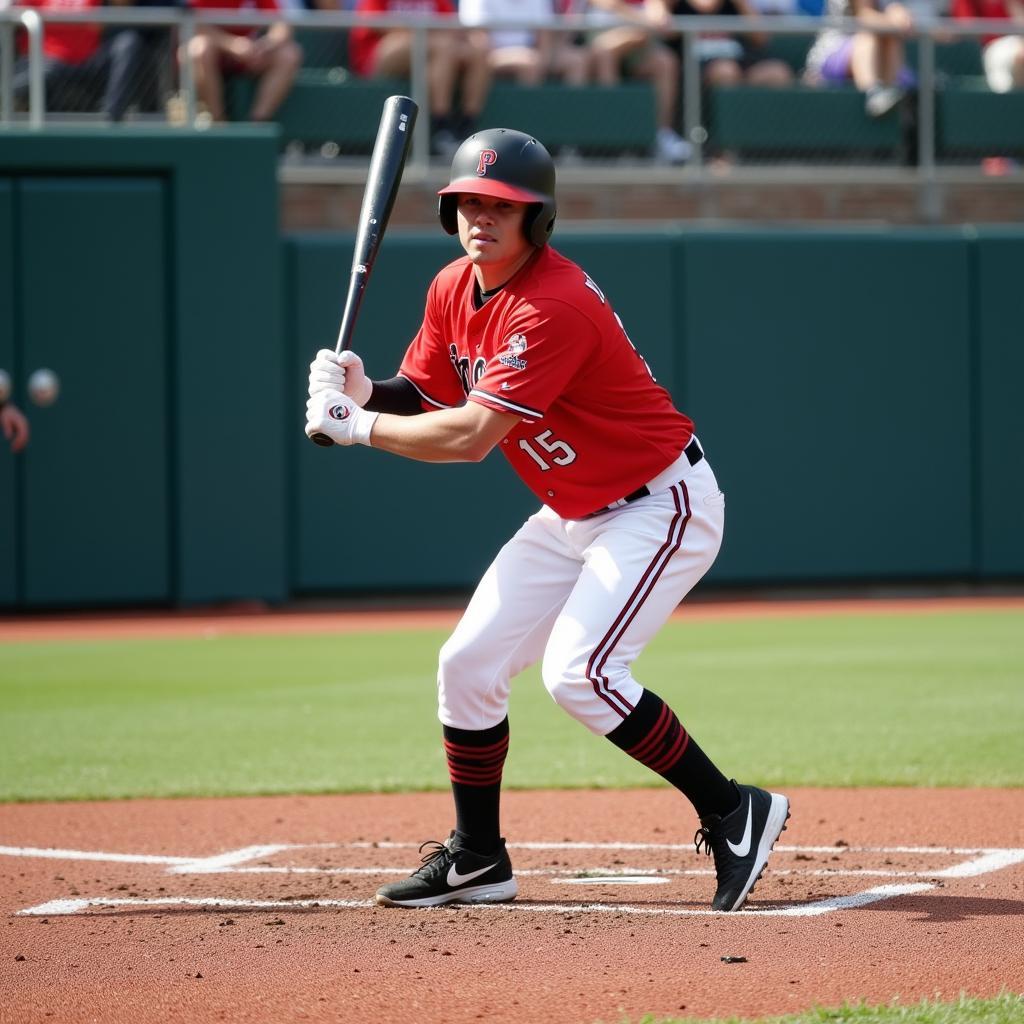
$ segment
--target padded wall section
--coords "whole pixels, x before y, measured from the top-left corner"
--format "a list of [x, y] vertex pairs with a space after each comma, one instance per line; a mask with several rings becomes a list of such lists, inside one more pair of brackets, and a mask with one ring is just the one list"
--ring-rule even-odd
[[1024, 291], [1019, 280], [1024, 262], [1024, 231], [982, 230], [976, 243], [977, 258], [976, 299], [978, 362], [978, 429], [979, 567], [984, 576], [1008, 576], [1024, 574], [1024, 402]]
[[726, 539], [712, 578], [722, 581], [782, 582], [846, 579], [962, 576], [972, 571], [972, 516], [968, 241], [958, 232], [851, 232], [840, 234], [790, 231], [693, 235], [684, 242], [684, 265], [679, 279], [680, 313], [686, 339], [685, 398], [727, 498]]
[[56, 402], [44, 407], [26, 404], [32, 427], [31, 443], [24, 454], [22, 543], [25, 603], [43, 605], [168, 601], [170, 594], [166, 297], [164, 186], [160, 179], [32, 177], [19, 180], [20, 362], [25, 377], [43, 366], [55, 372], [61, 384]]

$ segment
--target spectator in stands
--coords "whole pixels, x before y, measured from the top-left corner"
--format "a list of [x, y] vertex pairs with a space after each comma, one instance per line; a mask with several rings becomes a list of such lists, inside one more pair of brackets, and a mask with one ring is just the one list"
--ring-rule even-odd
[[[763, 52], [769, 40], [768, 36], [761, 34], [750, 35], [744, 38], [730, 34], [702, 34], [696, 41], [696, 54], [701, 66], [703, 84], [710, 86], [729, 86], [743, 84], [778, 87], [790, 84], [793, 78], [792, 68], [786, 62]], [[691, 16], [698, 15], [755, 17], [760, 11], [747, 0], [675, 0], [674, 14], [678, 16]]]
[[[197, 97], [214, 121], [226, 121], [225, 80], [233, 75], [247, 75], [259, 80], [248, 118], [253, 121], [270, 121], [287, 96], [302, 62], [302, 50], [293, 38], [288, 22], [278, 21], [265, 30], [239, 26], [200, 25], [189, 43], [182, 59], [192, 60]], [[242, 10], [255, 8], [261, 11], [280, 11], [276, 0], [191, 0], [191, 6], [205, 10]]]
[[[44, 67], [43, 71], [47, 109], [59, 111], [87, 112], [99, 110], [112, 122], [121, 121], [132, 102], [146, 55], [145, 42], [138, 33], [129, 33], [120, 38], [112, 35], [104, 39], [99, 23], [52, 22], [45, 25], [43, 43]], [[83, 10], [102, 6], [103, 0], [24, 0], [24, 4], [42, 9]], [[13, 77], [12, 90], [16, 102], [23, 107], [29, 92], [29, 69], [27, 57], [18, 60]], [[113, 5], [128, 6], [132, 0], [109, 0]]]
[[[141, 111], [150, 113], [161, 111], [172, 88], [171, 71], [173, 64], [172, 30], [170, 26], [110, 25], [105, 28], [101, 45], [111, 52], [112, 79], [117, 72], [125, 78], [125, 92], [131, 95], [130, 105]], [[139, 7], [178, 7], [183, 5], [183, 0], [122, 0], [122, 2]]]
[[629, 76], [650, 79], [655, 93], [657, 125], [654, 156], [661, 161], [674, 164], [684, 163], [689, 157], [693, 149], [675, 130], [680, 88], [680, 62], [677, 54], [667, 43], [674, 33], [670, 26], [672, 11], [667, 0], [590, 0], [591, 6], [616, 24], [595, 32], [590, 41], [595, 79], [602, 85], [619, 85], [624, 69]]
[[[589, 54], [585, 48], [574, 43], [570, 34], [552, 27], [543, 29], [521, 28], [499, 28], [483, 33], [489, 52], [490, 69], [495, 76], [512, 78], [521, 85], [534, 86], [541, 84], [550, 77], [560, 79], [571, 86], [584, 86], [589, 79]], [[485, 26], [504, 21], [527, 20], [553, 22], [558, 15], [551, 0], [461, 0], [459, 7], [460, 20], [468, 26]]]
[[[431, 146], [434, 153], [449, 159], [462, 140], [473, 133], [489, 92], [491, 77], [486, 39], [457, 27], [447, 30], [433, 30], [428, 33], [427, 52], [427, 67]], [[413, 31], [405, 28], [382, 29], [357, 26], [350, 33], [350, 54], [353, 72], [364, 77], [409, 77], [411, 71]], [[396, 13], [451, 17], [455, 25], [456, 8], [453, 0], [357, 0], [355, 11], [366, 15]], [[457, 85], [461, 101], [461, 111], [453, 109]]]
[[[987, 83], [993, 92], [1004, 93], [1024, 87], [1024, 35], [987, 35], [981, 40], [983, 65]], [[955, 19], [988, 19], [1009, 20], [1024, 28], [1024, 0], [953, 0], [952, 13]]]
[[[913, 27], [913, 16], [902, 2], [892, 2], [881, 8], [876, 0], [827, 0], [827, 17], [854, 17], [865, 26], [864, 30], [850, 34], [828, 27], [818, 35], [808, 54], [804, 78], [809, 85], [836, 84], [852, 80], [858, 89], [865, 94], [865, 111], [871, 117], [881, 117], [896, 107], [904, 97], [907, 88], [913, 84], [913, 75], [906, 66], [904, 39]], [[890, 28], [898, 30], [898, 34], [877, 34], [872, 28]]]

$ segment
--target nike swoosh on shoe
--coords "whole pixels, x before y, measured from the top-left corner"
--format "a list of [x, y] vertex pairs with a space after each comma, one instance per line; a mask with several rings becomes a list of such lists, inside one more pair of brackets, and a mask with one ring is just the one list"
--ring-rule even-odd
[[460, 874], [457, 870], [454, 864], [450, 866], [447, 876], [447, 884], [453, 887], [458, 887], [481, 876], [492, 869], [497, 866], [498, 862], [465, 874]]
[[752, 832], [752, 797], [748, 797], [748, 812], [744, 832], [741, 840], [739, 844], [735, 844], [727, 838], [726, 841], [729, 848], [735, 856], [742, 858], [746, 857], [750, 852]]

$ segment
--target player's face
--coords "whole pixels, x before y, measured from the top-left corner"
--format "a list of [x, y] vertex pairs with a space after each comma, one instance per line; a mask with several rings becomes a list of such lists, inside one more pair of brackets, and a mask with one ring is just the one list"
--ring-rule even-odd
[[459, 194], [458, 199], [458, 225], [460, 242], [476, 268], [478, 281], [485, 290], [498, 286], [510, 278], [523, 264], [533, 251], [533, 247], [524, 236], [522, 225], [528, 204], [481, 195]]

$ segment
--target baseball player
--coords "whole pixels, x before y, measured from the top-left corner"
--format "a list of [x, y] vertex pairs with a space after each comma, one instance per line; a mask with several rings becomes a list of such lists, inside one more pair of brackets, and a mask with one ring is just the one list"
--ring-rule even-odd
[[439, 192], [439, 220], [448, 234], [457, 234], [466, 254], [440, 271], [429, 288], [423, 322], [393, 379], [371, 381], [358, 355], [320, 350], [310, 368], [306, 434], [325, 433], [340, 445], [360, 444], [426, 462], [479, 461], [497, 446], [542, 504], [494, 558], [439, 657], [439, 714], [455, 806], [456, 824], [446, 841], [426, 843], [423, 864], [408, 879], [381, 887], [375, 899], [381, 905], [403, 907], [512, 900], [518, 890], [499, 824], [500, 785], [509, 740], [508, 703], [511, 678], [540, 660], [544, 684], [556, 702], [584, 725], [663, 777], [691, 801], [701, 822], [695, 843], [714, 856], [717, 878], [713, 909], [738, 910], [761, 873], [790, 813], [787, 797], [730, 780], [714, 765], [663, 700], [633, 677], [631, 664], [716, 558], [724, 527], [724, 498], [691, 423], [652, 376], [598, 283], [548, 244], [556, 216], [554, 165], [540, 142], [515, 130], [493, 129], [470, 136], [453, 157], [449, 184]]

